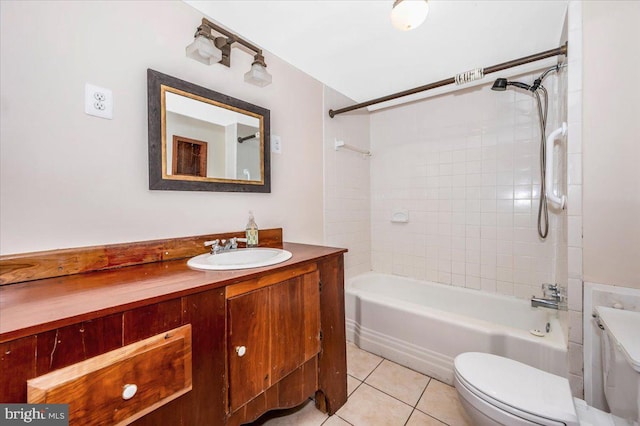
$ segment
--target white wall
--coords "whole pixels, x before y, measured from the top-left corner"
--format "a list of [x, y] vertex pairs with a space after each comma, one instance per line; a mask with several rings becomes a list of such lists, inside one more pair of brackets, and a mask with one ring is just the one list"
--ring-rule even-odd
[[583, 83], [584, 95], [583, 109], [584, 121], [582, 132], [584, 157], [583, 176], [584, 181], [583, 210], [584, 255], [583, 260], [585, 281], [636, 288], [640, 288], [640, 90], [635, 78], [640, 68], [640, 3], [623, 1], [589, 1], [583, 3], [584, 65]]
[[325, 86], [324, 97], [324, 150], [325, 172], [324, 179], [325, 201], [324, 209], [325, 221], [325, 244], [348, 248], [349, 252], [345, 256], [345, 274], [347, 278], [371, 270], [370, 183], [370, 158], [358, 153], [344, 149], [335, 150], [335, 139], [341, 140], [347, 144], [363, 150], [369, 150], [370, 138], [370, 124], [369, 113], [365, 110], [358, 111], [330, 118], [327, 113], [329, 109], [336, 109], [356, 102]]
[[[1, 1], [0, 6], [0, 89], [1, 103], [0, 140], [0, 253], [4, 254], [202, 234], [244, 229], [248, 210], [254, 210], [259, 227], [283, 227], [285, 240], [315, 243], [323, 242], [322, 84], [266, 51], [265, 57], [274, 83], [264, 89], [244, 83], [243, 74], [248, 70], [253, 56], [233, 48], [231, 69], [219, 65], [207, 66], [185, 57], [185, 50], [203, 16], [181, 1], [80, 2], [76, 1]], [[282, 136], [283, 154], [272, 156], [272, 194], [157, 191], [148, 190], [148, 162], [146, 73], [147, 67], [270, 109], [272, 133]], [[114, 90], [114, 117], [111, 121], [84, 114], [84, 86], [86, 82]]]

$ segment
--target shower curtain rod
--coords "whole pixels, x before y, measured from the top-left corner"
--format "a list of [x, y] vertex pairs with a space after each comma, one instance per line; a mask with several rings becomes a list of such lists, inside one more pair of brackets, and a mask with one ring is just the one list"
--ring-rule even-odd
[[[455, 76], [447, 79], [389, 95], [335, 110], [330, 109], [328, 113], [331, 118], [335, 117], [336, 115], [388, 101], [447, 85], [455, 82]], [[562, 55], [567, 55], [568, 49], [568, 43], [565, 43], [563, 46], [503, 63], [483, 69], [485, 75], [544, 59], [555, 56]]]

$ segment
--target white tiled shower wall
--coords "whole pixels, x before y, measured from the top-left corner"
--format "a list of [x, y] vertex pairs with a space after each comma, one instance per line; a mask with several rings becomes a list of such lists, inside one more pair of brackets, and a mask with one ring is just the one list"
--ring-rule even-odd
[[366, 111], [346, 116], [339, 116], [333, 119], [328, 117], [327, 112], [330, 108], [336, 109], [354, 103], [352, 100], [325, 86], [324, 91], [324, 184], [325, 243], [337, 247], [345, 247], [349, 250], [345, 257], [345, 276], [348, 278], [371, 270], [370, 193], [370, 158], [352, 151], [335, 149], [335, 139], [341, 140], [345, 143], [363, 150], [369, 150], [369, 117]]
[[[513, 90], [502, 92], [490, 91], [490, 84], [476, 88], [467, 89], [371, 114], [371, 192], [372, 268], [377, 271], [525, 298], [540, 294], [540, 284], [566, 277], [566, 240], [563, 212], [549, 212], [550, 230], [546, 241], [537, 236], [538, 195], [540, 186], [539, 142], [540, 134], [537, 110], [533, 97], [529, 93]], [[558, 84], [558, 80], [567, 79], [563, 69], [558, 76], [551, 74], [544, 82], [550, 96], [547, 132], [555, 129], [561, 121], [563, 99], [558, 94], [558, 87], [567, 88], [565, 83]], [[390, 223], [391, 213], [397, 209], [409, 210], [409, 223]], [[504, 76], [531, 84], [537, 73], [521, 76]], [[566, 173], [563, 166], [557, 172], [560, 188], [566, 187], [563, 177]], [[566, 163], [562, 157], [558, 164]]]

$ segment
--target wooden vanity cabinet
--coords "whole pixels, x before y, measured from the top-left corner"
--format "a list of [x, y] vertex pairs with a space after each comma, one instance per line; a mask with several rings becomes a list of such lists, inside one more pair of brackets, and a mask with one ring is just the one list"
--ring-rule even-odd
[[[319, 272], [314, 270], [271, 285], [235, 295], [233, 286], [228, 287], [228, 293], [234, 295], [227, 299], [227, 351], [229, 371], [229, 399], [230, 411], [233, 412], [278, 382], [318, 354], [320, 350], [320, 311]], [[252, 287], [242, 282], [238, 287]]]
[[[346, 401], [346, 360], [344, 314], [343, 250], [284, 243], [299, 261], [257, 273], [206, 273], [190, 270], [182, 263], [141, 265], [113, 271], [92, 273], [19, 284], [0, 288], [3, 315], [14, 315], [22, 325], [47, 306], [50, 300], [58, 300], [57, 319], [35, 322], [25, 329], [0, 324], [0, 403], [27, 403], [27, 382], [38, 377], [129, 347], [157, 335], [182, 327], [190, 328], [191, 365], [192, 375], [190, 390], [182, 384], [183, 394], [141, 417], [117, 420], [138, 425], [217, 425], [235, 426], [253, 421], [269, 410], [296, 406], [315, 394], [316, 407], [333, 415]], [[94, 304], [108, 299], [111, 305], [81, 314], [70, 313], [82, 306], [82, 296]], [[149, 291], [145, 299], [130, 299], [137, 291]], [[225, 280], [222, 285], [215, 283], [219, 276]], [[111, 290], [112, 283], [118, 283], [119, 289]], [[188, 284], [195, 280], [206, 281], [200, 284]]]

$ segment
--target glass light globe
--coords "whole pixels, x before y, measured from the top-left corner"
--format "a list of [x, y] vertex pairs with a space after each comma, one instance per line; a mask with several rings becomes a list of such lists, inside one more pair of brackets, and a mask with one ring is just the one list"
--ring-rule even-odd
[[191, 44], [186, 47], [186, 56], [205, 64], [210, 65], [219, 62], [222, 58], [222, 53], [220, 49], [216, 48], [211, 40], [203, 36], [198, 35]]
[[427, 0], [396, 0], [391, 13], [391, 20], [394, 27], [400, 30], [406, 31], [414, 29], [423, 23], [427, 16], [429, 8], [428, 5]]
[[244, 76], [244, 81], [253, 84], [257, 86], [262, 87], [269, 85], [272, 81], [272, 77], [267, 71], [265, 67], [258, 63], [254, 62], [251, 67], [251, 68]]

